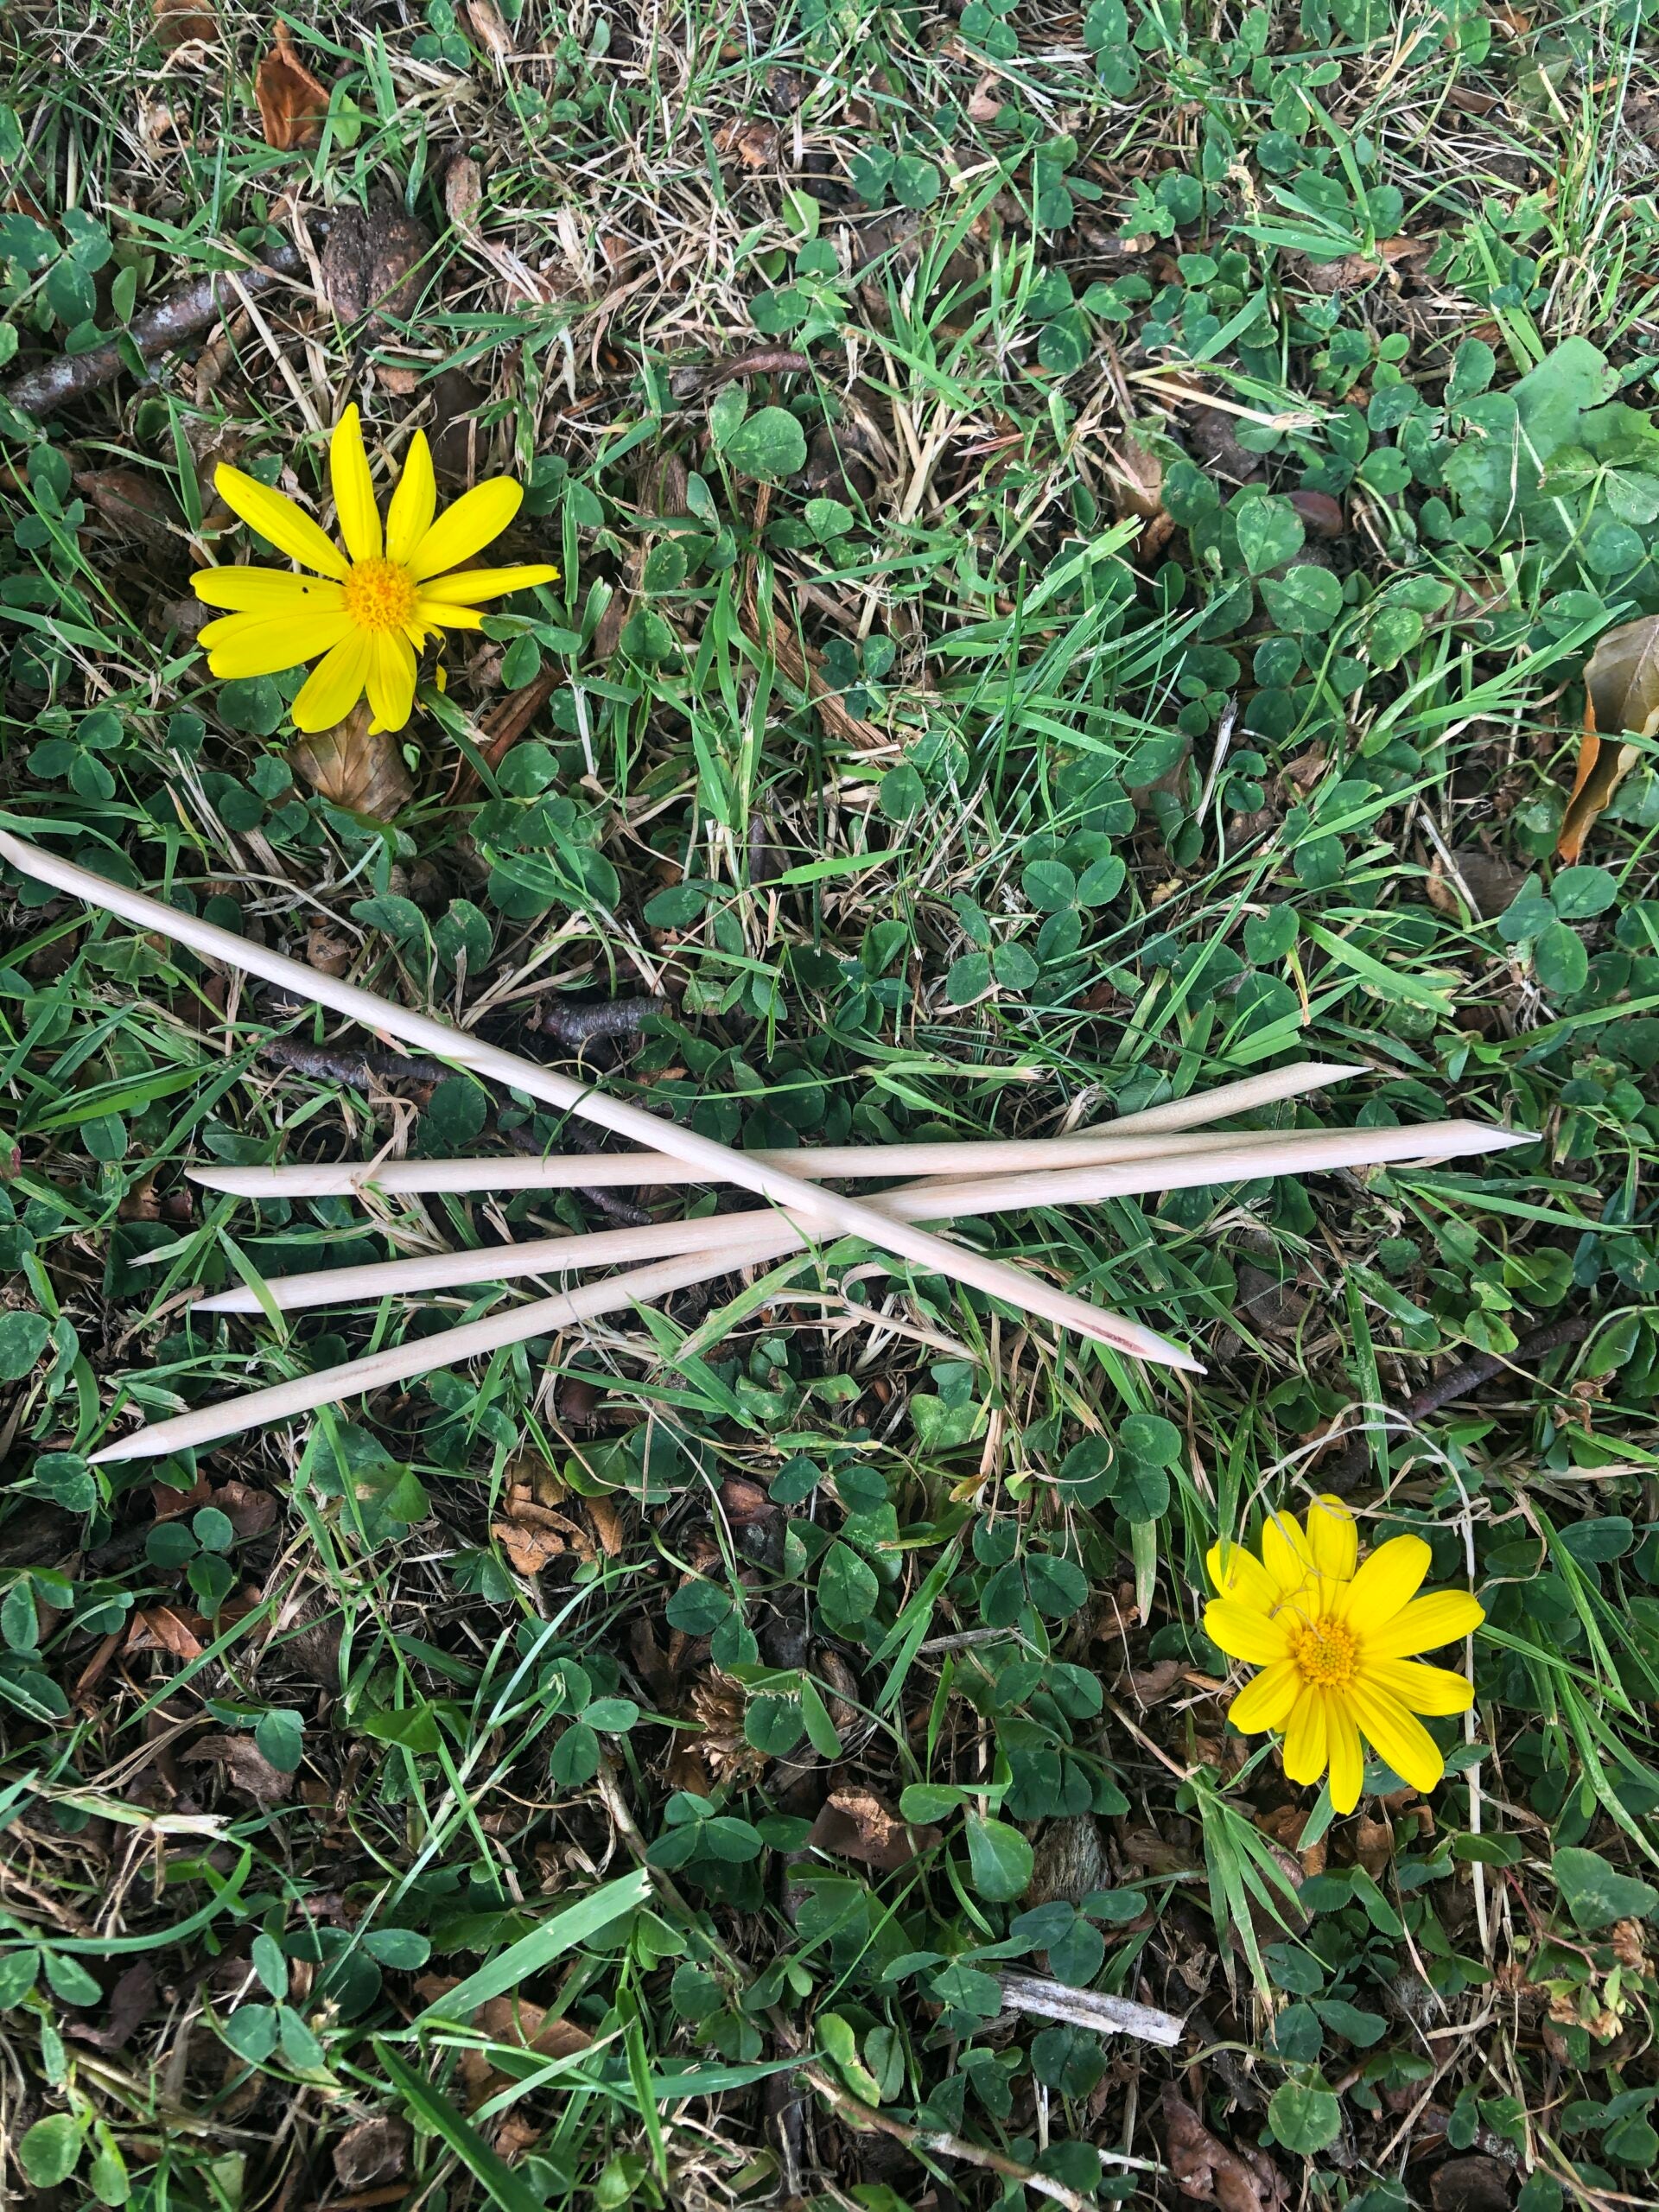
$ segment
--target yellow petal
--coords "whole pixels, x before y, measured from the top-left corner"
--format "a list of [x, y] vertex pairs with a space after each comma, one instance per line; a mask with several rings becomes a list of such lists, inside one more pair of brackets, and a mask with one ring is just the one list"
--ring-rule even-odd
[[1320, 1694], [1326, 1711], [1331, 1796], [1334, 1809], [1340, 1815], [1351, 1814], [1357, 1805], [1363, 1787], [1364, 1760], [1356, 1721], [1343, 1696], [1325, 1691]]
[[367, 674], [368, 696], [378, 722], [387, 732], [401, 730], [408, 721], [412, 705], [416, 675], [415, 656], [406, 639], [397, 632], [382, 632], [376, 634]]
[[1326, 1708], [1323, 1694], [1314, 1688], [1304, 1688], [1293, 1709], [1287, 1728], [1283, 1748], [1283, 1762], [1287, 1778], [1300, 1784], [1316, 1783], [1324, 1773], [1327, 1761], [1328, 1737]]
[[310, 734], [332, 728], [343, 720], [361, 696], [365, 685], [373, 634], [353, 627], [328, 653], [302, 686], [291, 709], [296, 726], [302, 733]]
[[388, 511], [386, 534], [386, 557], [401, 565], [406, 565], [431, 526], [436, 504], [436, 486], [429, 444], [424, 432], [417, 430], [410, 442], [401, 475]]
[[247, 679], [294, 668], [336, 645], [352, 626], [343, 610], [303, 617], [233, 615], [205, 626], [199, 640], [209, 648], [209, 664], [213, 675], [224, 680]]
[[216, 467], [214, 481], [220, 496], [237, 515], [283, 551], [324, 575], [343, 580], [348, 571], [348, 562], [315, 522], [287, 497], [239, 470], [222, 463]]
[[458, 567], [499, 536], [516, 515], [523, 497], [522, 487], [507, 478], [488, 479], [457, 499], [423, 537], [408, 564], [416, 582], [436, 576], [442, 571]]
[[438, 577], [428, 585], [424, 595], [448, 604], [469, 605], [556, 580], [559, 571], [550, 564], [526, 564], [499, 569], [460, 571]]
[[264, 614], [296, 611], [302, 607], [332, 613], [343, 603], [340, 583], [283, 570], [235, 566], [207, 568], [195, 573], [191, 581], [197, 598], [206, 604], [222, 608]]
[[1214, 1589], [1224, 1597], [1236, 1598], [1262, 1612], [1270, 1611], [1280, 1601], [1281, 1591], [1255, 1555], [1236, 1542], [1226, 1540], [1210, 1548], [1205, 1564]]
[[1269, 1514], [1262, 1529], [1262, 1554], [1264, 1565], [1283, 1593], [1297, 1591], [1314, 1570], [1313, 1554], [1303, 1530], [1294, 1515], [1276, 1510]]
[[1242, 1733], [1257, 1732], [1283, 1726], [1304, 1690], [1301, 1676], [1293, 1660], [1284, 1659], [1268, 1666], [1234, 1699], [1227, 1714], [1231, 1725]]
[[1266, 1666], [1288, 1655], [1288, 1637], [1284, 1625], [1236, 1599], [1224, 1599], [1210, 1601], [1205, 1611], [1205, 1632], [1227, 1655], [1255, 1665]]
[[1378, 1628], [1365, 1630], [1363, 1636], [1363, 1662], [1368, 1671], [1376, 1661], [1408, 1658], [1464, 1637], [1476, 1629], [1484, 1618], [1484, 1609], [1471, 1595], [1465, 1592], [1446, 1591], [1429, 1593], [1414, 1599]]
[[448, 603], [423, 596], [416, 604], [419, 619], [435, 628], [481, 629], [484, 616], [478, 609]]
[[1444, 1762], [1440, 1751], [1420, 1719], [1390, 1695], [1363, 1681], [1354, 1684], [1347, 1694], [1351, 1710], [1375, 1750], [1409, 1786], [1424, 1793], [1433, 1789], [1444, 1777]]
[[1433, 1562], [1429, 1546], [1421, 1537], [1405, 1534], [1383, 1543], [1366, 1559], [1344, 1594], [1341, 1612], [1352, 1627], [1369, 1640], [1370, 1631], [1381, 1628], [1414, 1597]]
[[1357, 1555], [1357, 1529], [1354, 1516], [1341, 1498], [1324, 1494], [1310, 1505], [1306, 1521], [1310, 1548], [1321, 1573], [1340, 1582], [1354, 1577]]
[[329, 466], [340, 532], [353, 563], [380, 558], [383, 550], [381, 526], [356, 404], [348, 405], [331, 435]]
[[1363, 1666], [1363, 1680], [1387, 1692], [1413, 1713], [1438, 1716], [1457, 1714], [1469, 1710], [1474, 1701], [1473, 1684], [1461, 1673], [1408, 1660], [1388, 1660]]

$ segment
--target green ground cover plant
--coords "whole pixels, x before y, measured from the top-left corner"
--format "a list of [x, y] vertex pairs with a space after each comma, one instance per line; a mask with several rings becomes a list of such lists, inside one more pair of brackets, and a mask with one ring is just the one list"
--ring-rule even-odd
[[[1193, 1377], [1054, 1337], [943, 1276], [884, 1274], [858, 1251], [784, 1284], [763, 1270], [194, 1455], [92, 1467], [116, 1433], [499, 1307], [517, 1289], [193, 1320], [190, 1289], [669, 1212], [663, 1190], [238, 1201], [190, 1183], [186, 1167], [575, 1147], [582, 1130], [9, 874], [1, 886], [0, 2116], [17, 2202], [187, 2212], [803, 2205], [911, 2212], [1047, 2202], [1543, 2212], [1650, 2201], [1659, 1980], [1659, 1243], [1650, 1183], [1659, 1141], [1658, 650], [1640, 632], [1586, 743], [1586, 666], [1608, 634], [1659, 614], [1659, 109], [1651, 9], [1370, 0], [930, 6], [298, 5], [277, 20], [224, 0], [16, 1], [0, 35], [0, 823], [197, 914], [749, 1147], [1057, 1133], [1304, 1058], [1351, 1062], [1352, 1082], [1256, 1123], [1383, 1126], [1459, 1114], [1537, 1138], [1485, 1161], [1255, 1181], [1009, 1217], [965, 1233], [1197, 1351]], [[495, 474], [527, 487], [494, 560], [557, 568], [428, 655], [409, 726], [294, 735], [295, 671], [216, 681], [190, 579], [213, 563], [270, 563], [214, 489], [223, 463], [325, 512], [328, 433], [355, 404], [383, 490], [421, 427], [445, 499]], [[1483, 1605], [1470, 1715], [1432, 1722], [1447, 1778], [1421, 1795], [1375, 1759], [1350, 1816], [1224, 1719], [1238, 1676], [1203, 1630], [1207, 1554], [1325, 1491], [1346, 1499], [1368, 1547], [1409, 1533]], [[1173, 2044], [1104, 2028], [1125, 2000], [1181, 2023]]]

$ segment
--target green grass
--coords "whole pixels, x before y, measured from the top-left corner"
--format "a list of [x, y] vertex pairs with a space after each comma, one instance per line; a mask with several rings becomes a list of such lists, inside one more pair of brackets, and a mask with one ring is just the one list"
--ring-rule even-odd
[[[1573, 869], [1555, 857], [1597, 639], [1659, 607], [1655, 44], [1643, 9], [1238, 8], [559, 10], [454, 11], [289, 11], [328, 107], [320, 145], [268, 147], [251, 91], [270, 22], [226, 7], [222, 41], [163, 54], [149, 14], [17, 6], [8, 19], [0, 264], [18, 369], [89, 346], [203, 271], [290, 240], [288, 211], [401, 206], [423, 229], [407, 313], [343, 323], [308, 279], [39, 421], [2, 406], [4, 821], [290, 953], [337, 939], [357, 982], [551, 1059], [545, 1006], [649, 996], [658, 1009], [594, 1079], [744, 1145], [1052, 1133], [1305, 1056], [1360, 1070], [1284, 1126], [1469, 1117], [1539, 1134], [1486, 1165], [1320, 1176], [1003, 1217], [976, 1236], [1199, 1351], [1201, 1378], [1131, 1368], [957, 1287], [851, 1264], [728, 1283], [190, 1459], [90, 1470], [111, 1433], [499, 1307], [503, 1288], [277, 1320], [188, 1319], [189, 1287], [607, 1221], [582, 1194], [248, 1205], [188, 1184], [186, 1166], [562, 1142], [560, 1121], [458, 1077], [434, 1087], [296, 1074], [262, 1048], [364, 1039], [13, 880], [0, 964], [4, 1513], [0, 1514], [0, 1971], [11, 2183], [31, 2202], [213, 2212], [370, 2201], [425, 2208], [1175, 2202], [1198, 2125], [1236, 2190], [1369, 2211], [1646, 2201], [1659, 1857], [1659, 1251], [1649, 1188], [1659, 1141], [1659, 787], [1649, 739]], [[503, 557], [555, 559], [563, 575], [456, 643], [402, 741], [414, 797], [386, 822], [315, 792], [289, 758], [291, 677], [219, 686], [194, 646], [189, 571], [245, 544], [212, 489], [221, 458], [315, 493], [327, 427], [354, 398], [378, 454], [424, 423], [450, 476], [509, 470], [531, 489]], [[1203, 1634], [1204, 1557], [1340, 1466], [1369, 1541], [1412, 1528], [1485, 1604], [1472, 1714], [1427, 1805], [1379, 1769], [1350, 1820], [1224, 1726], [1226, 1662]], [[1001, 2009], [999, 1967], [1186, 2017], [1174, 2052]], [[915, 1825], [916, 1856], [849, 1853], [861, 1795]], [[1482, 1354], [1510, 1363], [1404, 1428], [1382, 1417]], [[546, 671], [553, 690], [492, 767], [492, 719]], [[809, 363], [719, 373], [760, 347]]]

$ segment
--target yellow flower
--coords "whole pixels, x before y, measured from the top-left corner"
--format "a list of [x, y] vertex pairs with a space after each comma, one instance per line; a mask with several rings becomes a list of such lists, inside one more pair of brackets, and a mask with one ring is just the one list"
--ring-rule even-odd
[[416, 432], [383, 531], [355, 405], [348, 407], [331, 437], [330, 474], [343, 552], [292, 500], [236, 468], [220, 465], [214, 474], [219, 495], [244, 521], [317, 575], [238, 566], [208, 568], [193, 578], [198, 598], [232, 611], [199, 633], [214, 676], [231, 680], [273, 674], [323, 656], [294, 700], [293, 719], [301, 732], [322, 731], [341, 721], [366, 690], [378, 728], [396, 731], [407, 724], [413, 702], [417, 654], [430, 633], [481, 626], [480, 602], [556, 578], [558, 570], [547, 564], [468, 570], [457, 569], [500, 534], [520, 506], [522, 488], [506, 478], [488, 479], [455, 500], [435, 521], [436, 488], [427, 439]]
[[1406, 1783], [1425, 1792], [1444, 1777], [1443, 1755], [1416, 1715], [1450, 1715], [1470, 1708], [1472, 1684], [1459, 1673], [1417, 1662], [1415, 1656], [1465, 1637], [1485, 1618], [1475, 1598], [1457, 1590], [1416, 1594], [1432, 1560], [1428, 1544], [1409, 1534], [1386, 1541], [1358, 1566], [1356, 1521], [1339, 1498], [1325, 1496], [1310, 1508], [1306, 1531], [1291, 1514], [1273, 1514], [1263, 1529], [1260, 1558], [1233, 1543], [1212, 1547], [1206, 1563], [1218, 1596], [1205, 1607], [1205, 1631], [1226, 1654], [1262, 1669], [1229, 1708], [1232, 1725], [1246, 1734], [1283, 1727], [1285, 1773], [1295, 1783], [1315, 1783], [1329, 1767], [1332, 1800], [1338, 1814], [1352, 1812], [1360, 1797], [1363, 1769], [1361, 1733]]

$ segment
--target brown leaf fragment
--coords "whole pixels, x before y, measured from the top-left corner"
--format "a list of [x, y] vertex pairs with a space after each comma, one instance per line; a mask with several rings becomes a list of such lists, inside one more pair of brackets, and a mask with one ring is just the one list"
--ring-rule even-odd
[[396, 2178], [404, 2172], [412, 2136], [405, 2121], [390, 2116], [375, 2116], [354, 2124], [332, 2145], [331, 2155], [336, 2180], [346, 2190], [355, 2190]]
[[882, 1872], [894, 1872], [939, 1841], [941, 1831], [929, 1825], [908, 1826], [870, 1791], [842, 1790], [831, 1793], [818, 1815], [807, 1840], [809, 1847], [870, 1866]]
[[277, 1501], [271, 1494], [256, 1490], [233, 1479], [213, 1491], [211, 1503], [227, 1516], [238, 1539], [247, 1541], [267, 1534], [276, 1524], [278, 1516]]
[[1145, 1668], [1130, 1670], [1119, 1680], [1119, 1689], [1127, 1689], [1142, 1707], [1159, 1704], [1173, 1697], [1184, 1684], [1190, 1668], [1184, 1658], [1172, 1657], [1149, 1662]]
[[361, 701], [344, 721], [327, 730], [300, 737], [289, 751], [289, 766], [325, 799], [347, 811], [378, 821], [391, 821], [413, 798], [414, 788], [395, 734], [384, 731], [371, 734], [372, 709]]
[[1353, 1840], [1356, 1859], [1374, 1881], [1381, 1882], [1394, 1853], [1395, 1836], [1391, 1823], [1385, 1819], [1372, 1819], [1362, 1812], [1355, 1824]]
[[293, 1792], [294, 1777], [277, 1769], [262, 1754], [251, 1735], [239, 1735], [220, 1731], [206, 1735], [184, 1756], [188, 1762], [216, 1764], [229, 1784], [246, 1794], [263, 1808], [286, 1802]]
[[153, 0], [154, 29], [158, 43], [169, 54], [189, 43], [211, 41], [219, 35], [219, 24], [210, 0]]
[[1240, 2151], [1231, 2150], [1209, 2131], [1196, 2111], [1172, 2085], [1163, 2091], [1163, 2107], [1166, 2128], [1166, 2154], [1170, 2171], [1183, 2195], [1194, 2202], [1214, 2203], [1220, 2212], [1270, 2212], [1285, 2203], [1287, 2193], [1282, 2175], [1262, 2151], [1248, 2144]]
[[277, 19], [273, 46], [258, 65], [253, 87], [266, 143], [278, 150], [292, 152], [318, 144], [329, 104], [329, 92], [300, 59], [285, 22]]
[[735, 154], [743, 166], [753, 172], [768, 171], [777, 166], [781, 136], [776, 124], [766, 120], [734, 118], [716, 134], [715, 146], [720, 154]]
[[70, 2037], [106, 2051], [120, 2050], [149, 2017], [155, 2005], [158, 1987], [153, 1967], [141, 1959], [125, 1969], [116, 1980], [105, 1999], [103, 2018], [98, 2023], [77, 2021], [67, 2025], [64, 2031]]
[[130, 1624], [124, 1648], [129, 1654], [161, 1649], [187, 1662], [200, 1658], [204, 1647], [197, 1630], [206, 1630], [207, 1624], [200, 1616], [192, 1612], [178, 1613], [169, 1608], [158, 1606], [135, 1612]]
[[467, 0], [466, 13], [478, 43], [494, 60], [502, 61], [511, 57], [515, 50], [512, 35], [493, 0]]
[[[474, 2016], [473, 2025], [495, 2043], [529, 2050], [539, 2056], [556, 2058], [573, 2056], [588, 2047], [593, 2040], [587, 2031], [562, 2017], [549, 2018], [543, 2008], [515, 1995], [502, 1995], [488, 2000]], [[477, 2107], [506, 2083], [508, 2077], [494, 2067], [486, 2051], [475, 2048], [462, 2052], [459, 2069], [468, 2109]]]
[[1557, 842], [1557, 856], [1570, 863], [1579, 861], [1589, 832], [1641, 755], [1637, 747], [1618, 741], [1623, 732], [1649, 739], [1659, 728], [1659, 618], [1650, 614], [1605, 632], [1584, 671], [1586, 697], [1585, 724], [1574, 781]]
[[1511, 2199], [1510, 2177], [1497, 2160], [1485, 2154], [1477, 2153], [1451, 2160], [1438, 2169], [1429, 2179], [1429, 2196], [1435, 2212], [1508, 2212]]

